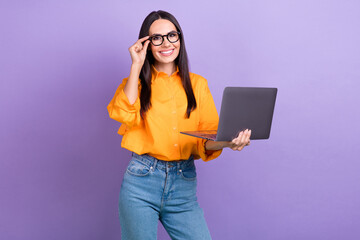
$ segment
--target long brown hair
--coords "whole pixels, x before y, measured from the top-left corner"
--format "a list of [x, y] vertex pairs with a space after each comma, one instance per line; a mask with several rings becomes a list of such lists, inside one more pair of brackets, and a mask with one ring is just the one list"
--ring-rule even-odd
[[[149, 30], [152, 23], [156, 20], [160, 19], [164, 19], [168, 20], [174, 24], [176, 28], [180, 33], [180, 49], [178, 57], [174, 60], [179, 69], [179, 73], [185, 92], [186, 92], [188, 105], [187, 104], [186, 118], [189, 118], [192, 111], [196, 109], [197, 105], [190, 79], [189, 72], [188, 59], [184, 39], [184, 35], [178, 22], [175, 17], [171, 14], [167, 12], [159, 10], [151, 12], [145, 19], [142, 24], [139, 35], [139, 39], [149, 35]], [[145, 113], [151, 108], [151, 65], [154, 65], [155, 60], [151, 52], [152, 51], [148, 51], [143, 65], [140, 73], [141, 87], [140, 100], [141, 104], [141, 108], [140, 112], [142, 119]]]

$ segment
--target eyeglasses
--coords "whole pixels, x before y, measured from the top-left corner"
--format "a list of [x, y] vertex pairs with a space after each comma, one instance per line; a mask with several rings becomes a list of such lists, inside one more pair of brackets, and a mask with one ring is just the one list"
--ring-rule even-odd
[[154, 35], [149, 38], [149, 39], [154, 46], [159, 46], [163, 43], [164, 39], [164, 37], [166, 37], [170, 43], [174, 43], [178, 41], [179, 39], [180, 32], [173, 31], [165, 35]]

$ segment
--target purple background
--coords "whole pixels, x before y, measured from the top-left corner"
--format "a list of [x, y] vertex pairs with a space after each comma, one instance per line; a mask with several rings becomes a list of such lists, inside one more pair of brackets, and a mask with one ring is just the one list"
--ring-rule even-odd
[[[207, 78], [218, 110], [220, 106], [222, 91], [225, 86], [258, 86], [279, 87], [270, 141], [252, 141], [251, 146], [238, 153], [227, 148], [219, 158], [207, 163], [198, 160], [198, 196], [214, 240], [227, 240], [240, 239], [263, 240], [317, 240], [360, 239], [360, 195], [359, 128], [360, 28], [360, 2], [356, 0], [308, 0], [290, 1], [286, 0], [218, 1], [132, 1], [98, 0], [30, 1], [10, 0], [0, 2], [0, 239], [9, 240], [28, 239], [45, 240], [84, 239], [88, 240], [109, 239], [120, 239], [120, 228], [117, 210], [118, 193], [123, 175], [131, 153], [120, 147], [121, 137], [116, 132], [120, 124], [109, 118], [106, 108], [122, 78], [128, 76], [131, 61], [128, 49], [136, 40], [142, 21], [150, 11], [161, 9], [169, 11], [177, 17], [184, 31], [192, 71]], [[169, 239], [163, 228], [159, 225], [159, 239]]]

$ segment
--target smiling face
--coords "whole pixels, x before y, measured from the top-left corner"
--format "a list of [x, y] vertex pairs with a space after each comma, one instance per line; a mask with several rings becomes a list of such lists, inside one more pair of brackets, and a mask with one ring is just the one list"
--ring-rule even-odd
[[[167, 37], [164, 36], [164, 40], [162, 44], [158, 46], [154, 46], [153, 44], [150, 44], [152, 53], [155, 59], [155, 65], [160, 66], [162, 65], [175, 64], [174, 60], [178, 57], [180, 49], [180, 38], [177, 42], [173, 43], [172, 43], [168, 41]], [[150, 27], [149, 32], [149, 36], [160, 35], [166, 35], [171, 32], [177, 32], [177, 30], [174, 24], [168, 20], [164, 19], [159, 19], [155, 21], [154, 21]]]

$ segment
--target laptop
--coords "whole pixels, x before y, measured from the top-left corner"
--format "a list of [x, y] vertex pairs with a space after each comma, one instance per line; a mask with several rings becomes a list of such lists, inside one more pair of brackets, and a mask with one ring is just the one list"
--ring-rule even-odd
[[251, 130], [251, 140], [260, 139], [269, 139], [272, 122], [275, 103], [277, 92], [277, 88], [244, 87], [225, 87], [223, 94], [219, 122], [217, 130], [185, 131], [180, 132], [180, 133], [200, 138], [216, 141], [231, 141], [238, 136], [239, 132], [247, 129]]

